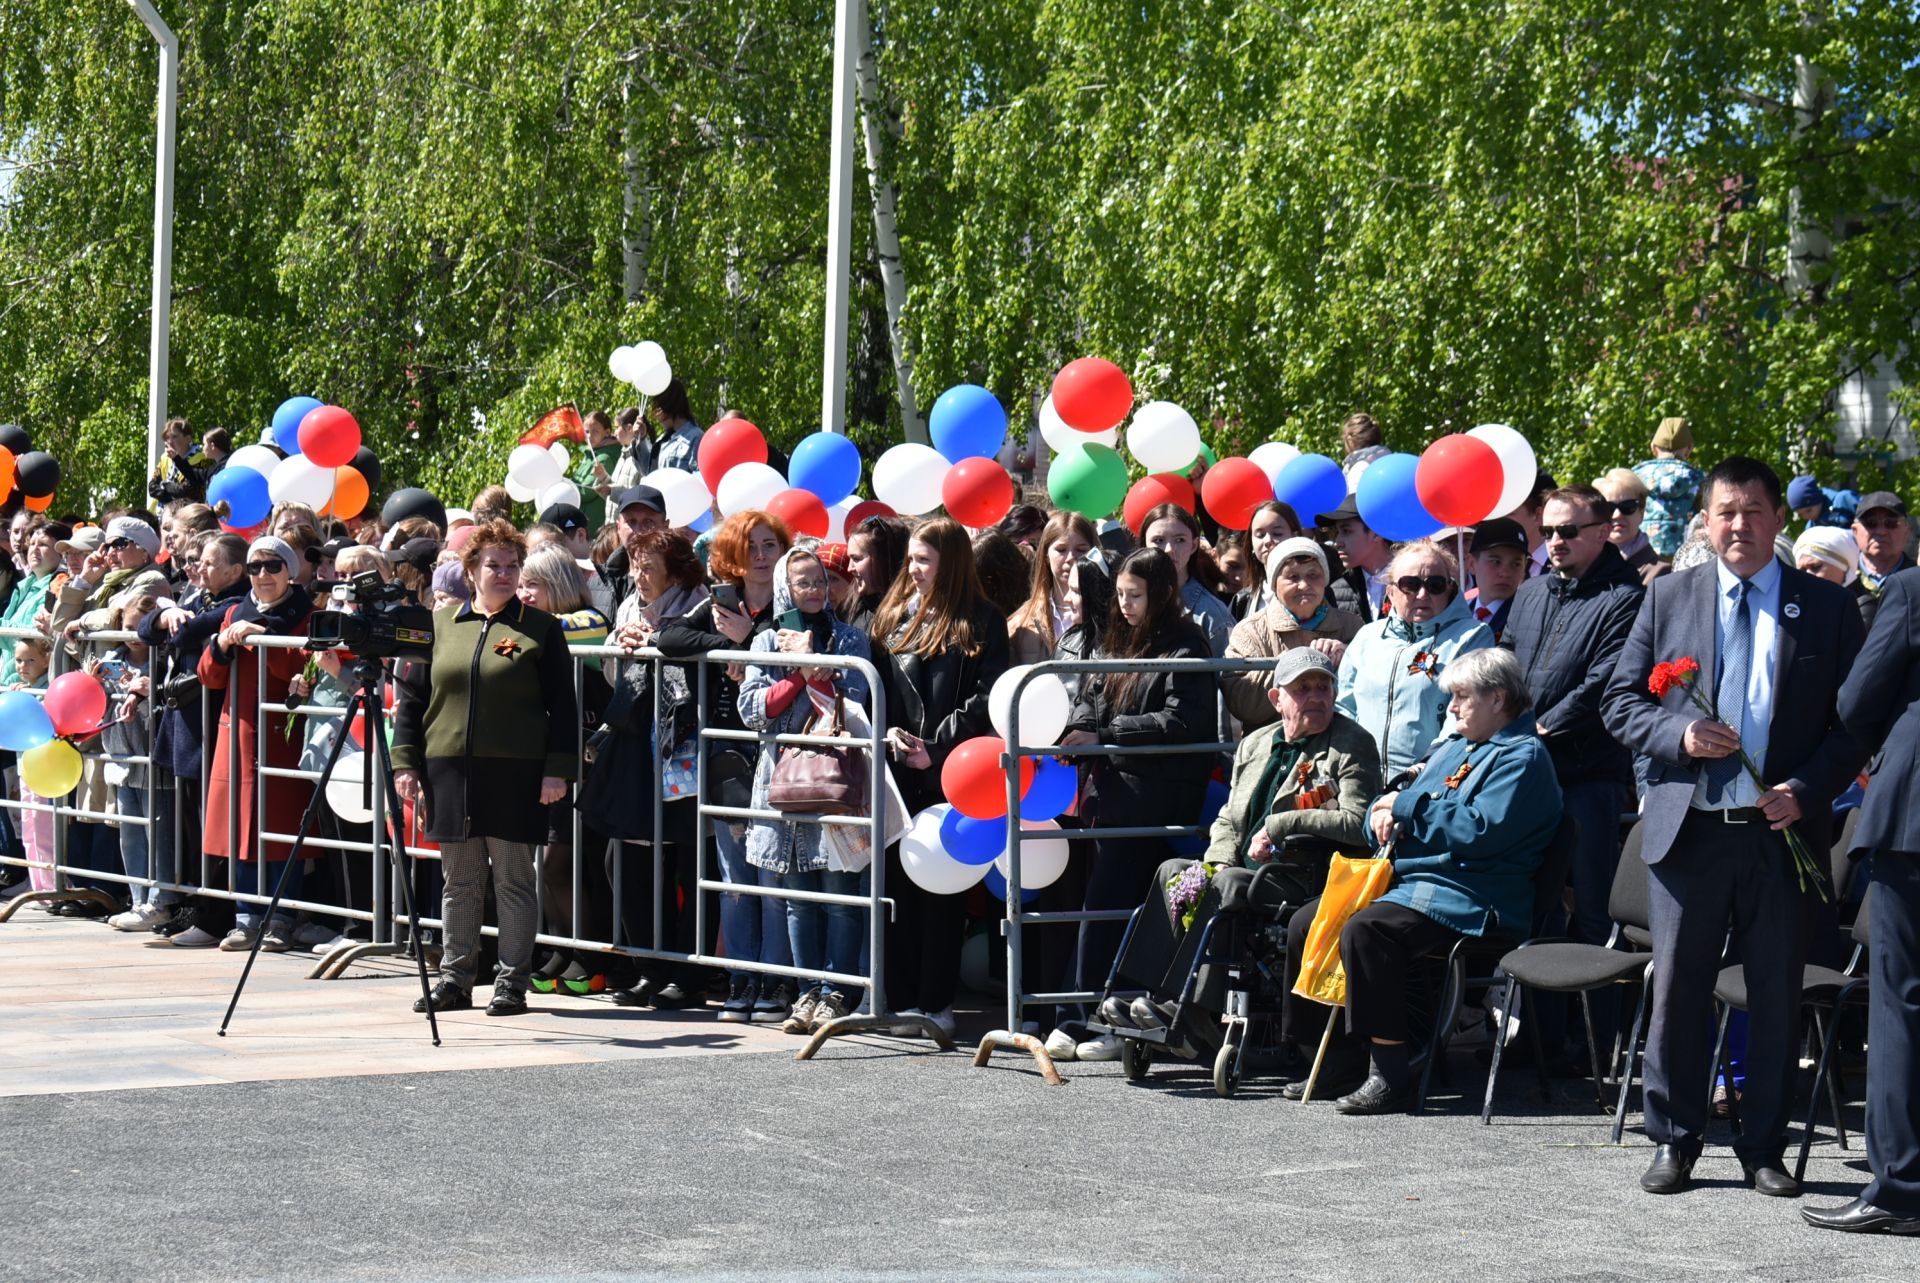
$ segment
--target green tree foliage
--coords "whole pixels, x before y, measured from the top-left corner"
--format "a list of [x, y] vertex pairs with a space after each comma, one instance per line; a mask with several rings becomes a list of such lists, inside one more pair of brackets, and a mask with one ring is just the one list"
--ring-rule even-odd
[[[1881, 352], [1916, 384], [1916, 13], [1911, 5], [1743, 0], [1441, 2], [1437, 0], [871, 0], [881, 83], [899, 121], [892, 152], [921, 403], [962, 378], [991, 385], [1018, 413], [1069, 356], [1097, 351], [1130, 368], [1141, 391], [1218, 418], [1222, 453], [1273, 436], [1324, 449], [1349, 411], [1371, 409], [1402, 449], [1485, 419], [1515, 423], [1571, 476], [1636, 458], [1660, 414], [1689, 414], [1709, 455], [1738, 448], [1777, 458], [1830, 430], [1838, 372]], [[353, 408], [393, 477], [461, 495], [500, 476], [508, 443], [546, 408], [617, 400], [604, 356], [619, 341], [663, 342], [702, 412], [736, 404], [787, 445], [818, 426], [832, 5], [823, 0], [608, 0], [580, 5], [490, 0], [182, 0], [160, 6], [183, 39], [172, 408], [251, 437], [284, 395], [309, 391]], [[0, 8], [0, 154], [12, 168], [0, 202], [0, 417], [32, 425], [68, 466], [67, 497], [136, 489], [143, 455], [155, 53], [124, 5], [17, 0]], [[857, 219], [853, 431], [871, 448], [898, 437], [865, 205]], [[1788, 288], [1795, 222], [1834, 235], [1803, 289]], [[1814, 117], [1792, 111], [1796, 58], [1831, 77], [1831, 103]]]

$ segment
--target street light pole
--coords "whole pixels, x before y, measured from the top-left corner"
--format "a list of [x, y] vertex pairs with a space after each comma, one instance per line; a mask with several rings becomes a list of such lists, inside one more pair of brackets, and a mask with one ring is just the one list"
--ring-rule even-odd
[[178, 38], [149, 0], [126, 0], [159, 44], [157, 129], [155, 163], [155, 203], [148, 423], [147, 472], [150, 477], [160, 460], [161, 434], [167, 415], [170, 327], [175, 158], [177, 146]]
[[849, 312], [856, 59], [856, 23], [865, 24], [865, 0], [836, 0], [832, 85], [833, 111], [831, 120], [827, 258], [825, 287], [826, 299], [821, 428], [829, 432], [845, 432], [847, 357]]

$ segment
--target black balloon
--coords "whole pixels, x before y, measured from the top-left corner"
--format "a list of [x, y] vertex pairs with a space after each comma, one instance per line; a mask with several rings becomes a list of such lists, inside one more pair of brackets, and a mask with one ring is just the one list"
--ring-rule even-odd
[[361, 446], [350, 461], [350, 465], [365, 478], [370, 493], [378, 493], [382, 476], [380, 463], [369, 447]]
[[42, 451], [32, 451], [19, 456], [16, 463], [16, 482], [23, 495], [30, 498], [42, 498], [52, 495], [58, 487], [60, 476], [60, 466], [52, 456]]
[[424, 489], [410, 487], [395, 492], [386, 500], [382, 510], [382, 519], [386, 526], [390, 527], [409, 517], [425, 517], [434, 523], [444, 535], [448, 525], [445, 508], [440, 500]]
[[29, 453], [32, 449], [30, 434], [21, 426], [14, 424], [0, 424], [0, 447], [4, 447], [17, 456]]

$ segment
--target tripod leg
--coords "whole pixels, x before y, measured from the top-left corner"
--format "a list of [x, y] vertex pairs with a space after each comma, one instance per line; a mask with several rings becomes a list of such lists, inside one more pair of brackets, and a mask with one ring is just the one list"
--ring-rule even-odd
[[386, 797], [387, 819], [396, 869], [406, 865], [398, 881], [402, 889], [424, 1005], [433, 1046], [441, 1046], [425, 958], [426, 948], [421, 944], [419, 915], [413, 887], [413, 870], [409, 859], [404, 861], [405, 843], [404, 812], [398, 795], [384, 730], [384, 708], [380, 701], [377, 685], [370, 683], [365, 698], [368, 709], [368, 736], [375, 746], [375, 768]]
[[[266, 929], [280, 903], [285, 884], [295, 861], [302, 859], [305, 842], [325, 796], [326, 789], [347, 740], [355, 708], [364, 705], [365, 698], [363, 692], [355, 692], [348, 702], [311, 799], [301, 819], [287, 860], [283, 865], [272, 895], [262, 915], [262, 926], [253, 941], [240, 977], [218, 1031], [218, 1035], [224, 1037], [261, 948]], [[237, 863], [240, 855], [236, 850], [231, 857]], [[264, 816], [259, 816], [255, 822], [264, 823]], [[238, 752], [237, 735], [234, 752]]]

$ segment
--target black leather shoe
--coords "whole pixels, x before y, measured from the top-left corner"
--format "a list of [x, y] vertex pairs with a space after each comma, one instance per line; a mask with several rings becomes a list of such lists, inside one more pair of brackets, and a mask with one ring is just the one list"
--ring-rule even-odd
[[486, 1016], [497, 1017], [523, 1015], [528, 1012], [528, 1005], [522, 993], [508, 989], [496, 989], [493, 997], [485, 1011]]
[[1789, 1174], [1778, 1161], [1769, 1161], [1753, 1164], [1742, 1161], [1742, 1166], [1745, 1182], [1762, 1195], [1787, 1198], [1798, 1197], [1801, 1192], [1801, 1184]]
[[616, 1006], [635, 1008], [648, 1007], [652, 1005], [652, 997], [655, 987], [650, 979], [642, 978], [630, 987], [614, 990], [611, 995], [612, 1001]]
[[1370, 1075], [1357, 1089], [1335, 1101], [1334, 1110], [1345, 1115], [1374, 1115], [1405, 1111], [1411, 1103], [1413, 1094], [1410, 1087], [1395, 1087], [1379, 1074]]
[[1674, 1144], [1661, 1144], [1656, 1147], [1653, 1161], [1640, 1180], [1641, 1187], [1648, 1193], [1667, 1195], [1681, 1192], [1690, 1187], [1692, 1173], [1698, 1154], [1689, 1153]]
[[[442, 1012], [472, 1009], [470, 992], [449, 981], [442, 981], [434, 987], [431, 994], [432, 1008], [435, 1012]], [[414, 1000], [413, 1009], [416, 1013], [425, 1013], [427, 1009], [427, 998]]]
[[1826, 1208], [1802, 1208], [1803, 1219], [1814, 1227], [1845, 1232], [1909, 1235], [1920, 1234], [1920, 1217], [1903, 1217], [1856, 1198], [1843, 1205]]
[[648, 1001], [651, 1006], [658, 1010], [670, 1011], [683, 1009], [693, 1004], [693, 999], [678, 982], [669, 982], [650, 993]]

